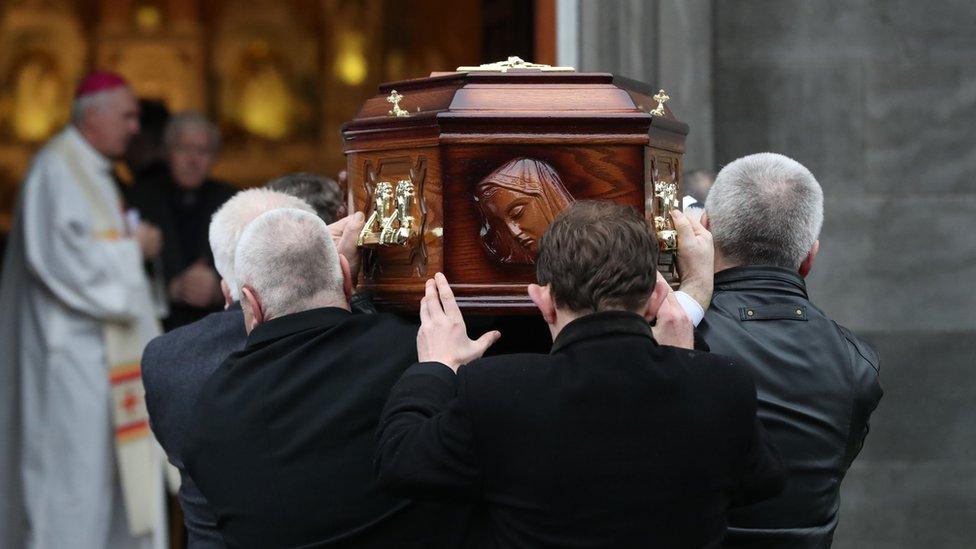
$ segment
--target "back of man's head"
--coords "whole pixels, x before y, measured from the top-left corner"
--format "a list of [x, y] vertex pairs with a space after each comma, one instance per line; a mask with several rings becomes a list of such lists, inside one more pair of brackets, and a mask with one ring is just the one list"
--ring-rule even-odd
[[242, 234], [249, 223], [262, 214], [280, 208], [292, 208], [314, 213], [313, 209], [299, 198], [267, 189], [250, 189], [238, 193], [231, 198], [214, 214], [209, 227], [209, 239], [214, 258], [214, 264], [217, 271], [224, 280], [234, 300], [240, 299], [235, 271], [235, 252]]
[[317, 174], [301, 172], [284, 175], [265, 184], [266, 188], [298, 197], [308, 203], [327, 224], [337, 221], [339, 208], [342, 206], [343, 196], [338, 184], [330, 178]]
[[823, 222], [823, 192], [813, 174], [801, 164], [783, 155], [772, 153], [760, 153], [743, 157], [728, 164], [720, 172], [707, 197], [706, 208], [708, 223], [718, 255], [728, 266], [760, 265], [777, 266], [794, 270], [799, 268], [817, 241]]
[[536, 263], [537, 278], [540, 285], [548, 285], [557, 307], [583, 313], [611, 310], [623, 310], [641, 312], [655, 288], [658, 245], [654, 234], [645, 220], [633, 207], [602, 201], [578, 201], [559, 213], [541, 238]]
[[338, 306], [345, 302], [344, 279], [339, 257], [326, 224], [317, 216], [310, 212], [289, 208], [281, 208], [262, 214], [252, 221], [243, 232], [235, 254], [235, 264], [240, 292], [247, 286], [260, 301], [265, 320], [324, 306]]

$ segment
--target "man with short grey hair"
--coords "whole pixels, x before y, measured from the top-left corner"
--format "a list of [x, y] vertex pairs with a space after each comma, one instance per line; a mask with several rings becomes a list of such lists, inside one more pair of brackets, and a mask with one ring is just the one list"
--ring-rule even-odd
[[[142, 366], [148, 411], [153, 432], [165, 451], [170, 462], [180, 471], [181, 481], [178, 497], [184, 516], [190, 549], [223, 548], [224, 542], [217, 530], [216, 520], [205, 498], [187, 473], [183, 462], [185, 434], [191, 424], [190, 410], [204, 382], [228, 355], [243, 348], [246, 336], [243, 326], [243, 315], [238, 299], [234, 254], [239, 240], [247, 225], [261, 214], [279, 208], [290, 208], [312, 212], [311, 207], [296, 197], [264, 189], [251, 189], [239, 193], [225, 203], [214, 216], [209, 228], [209, 238], [225, 301], [225, 310], [213, 313], [191, 324], [180, 327], [151, 341], [143, 352]], [[355, 238], [351, 235], [346, 239], [353, 243]]]
[[184, 454], [187, 470], [210, 502], [222, 535], [229, 545], [237, 547], [282, 547], [315, 546], [369, 548], [458, 547], [465, 507], [415, 503], [381, 492], [372, 471], [372, 458], [380, 413], [390, 389], [403, 371], [416, 359], [416, 327], [391, 314], [352, 315], [350, 308], [353, 279], [346, 256], [338, 254], [324, 221], [307, 212], [281, 208], [258, 216], [244, 231], [235, 252], [234, 269], [248, 336], [243, 350], [228, 357], [202, 386], [194, 407]]
[[777, 153], [759, 153], [734, 160], [721, 170], [707, 198], [703, 224], [711, 231], [715, 248], [714, 294], [699, 331], [712, 351], [737, 358], [752, 367], [759, 400], [758, 414], [774, 443], [778, 446], [789, 475], [785, 491], [775, 498], [730, 512], [727, 547], [829, 548], [838, 519], [840, 484], [867, 436], [869, 417], [881, 399], [878, 356], [873, 349], [810, 302], [804, 280], [812, 268], [819, 248], [819, 235], [823, 220], [823, 191], [812, 173], [798, 162]]
[[136, 180], [126, 197], [140, 214], [161, 227], [165, 242], [161, 256], [161, 264], [169, 305], [169, 314], [163, 323], [168, 330], [190, 323], [219, 310], [223, 302], [219, 286], [220, 278], [215, 270], [207, 236], [209, 222], [215, 211], [235, 193], [235, 188], [210, 176], [220, 148], [220, 134], [215, 125], [197, 111], [184, 111], [174, 115], [169, 119], [164, 132], [168, 169], [149, 178]]

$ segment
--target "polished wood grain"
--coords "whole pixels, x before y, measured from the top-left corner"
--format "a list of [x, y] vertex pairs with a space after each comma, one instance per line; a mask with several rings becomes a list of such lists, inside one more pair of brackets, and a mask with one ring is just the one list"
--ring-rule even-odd
[[[424, 210], [422, 238], [416, 246], [402, 249], [382, 248], [367, 251], [361, 285], [374, 293], [377, 304], [385, 308], [416, 312], [426, 278], [441, 270], [450, 278], [461, 307], [473, 313], [510, 315], [535, 312], [526, 294], [527, 284], [534, 281], [534, 265], [500, 262], [482, 241], [483, 217], [474, 199], [474, 187], [490, 173], [517, 158], [538, 159], [552, 167], [567, 192], [575, 199], [606, 199], [633, 206], [651, 217], [653, 186], [657, 180], [680, 183], [686, 126], [666, 108], [663, 118], [647, 113], [657, 105], [650, 97], [656, 90], [602, 73], [515, 73], [503, 74], [475, 73], [469, 74], [447, 73], [427, 78], [384, 84], [343, 129], [351, 205], [362, 210], [369, 202], [376, 182], [410, 178], [418, 189]], [[399, 118], [386, 116], [391, 106], [384, 98], [394, 89], [405, 97], [400, 103], [412, 116]], [[660, 263], [661, 271], [674, 281], [674, 255], [664, 254]]]

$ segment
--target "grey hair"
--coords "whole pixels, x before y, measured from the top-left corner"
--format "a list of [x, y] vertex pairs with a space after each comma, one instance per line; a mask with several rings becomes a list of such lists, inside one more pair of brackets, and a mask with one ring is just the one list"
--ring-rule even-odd
[[292, 208], [314, 213], [311, 207], [299, 198], [271, 190], [258, 188], [239, 192], [222, 205], [212, 217], [209, 229], [209, 240], [214, 259], [215, 269], [226, 282], [234, 299], [240, 299], [235, 271], [235, 252], [242, 234], [249, 223], [262, 214], [280, 208]]
[[343, 194], [338, 184], [332, 179], [322, 175], [303, 172], [285, 175], [268, 182], [264, 187], [301, 198], [313, 207], [319, 216], [328, 224], [337, 221], [337, 213], [343, 202]]
[[72, 124], [77, 125], [81, 123], [90, 109], [99, 109], [104, 108], [109, 101], [112, 95], [118, 88], [111, 88], [97, 92], [88, 94], [78, 98], [73, 101], [70, 115], [70, 120]]
[[728, 260], [738, 265], [768, 265], [797, 270], [818, 238], [823, 222], [823, 193], [821, 187], [811, 172], [799, 162], [782, 155], [768, 152], [749, 155], [731, 162], [720, 171], [707, 197], [705, 208], [716, 249]]
[[217, 127], [202, 114], [196, 111], [183, 111], [172, 116], [169, 120], [164, 131], [164, 143], [168, 150], [172, 150], [181, 134], [188, 129], [198, 129], [207, 133], [211, 149], [214, 153], [220, 150], [221, 144], [221, 135]]
[[249, 224], [242, 235], [235, 254], [235, 267], [237, 271], [239, 290], [245, 286], [253, 289], [261, 299], [266, 318], [275, 318], [321, 306], [322, 301], [344, 299], [343, 277], [338, 254], [326, 224], [316, 214], [296, 209], [284, 208], [264, 213]]

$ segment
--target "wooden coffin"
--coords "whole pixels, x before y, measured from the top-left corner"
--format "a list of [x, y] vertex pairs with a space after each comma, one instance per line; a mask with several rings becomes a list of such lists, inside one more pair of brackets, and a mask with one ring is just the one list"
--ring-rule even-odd
[[608, 74], [553, 70], [516, 61], [477, 68], [466, 72], [434, 73], [430, 77], [385, 84], [342, 129], [347, 163], [349, 208], [366, 212], [368, 223], [359, 240], [365, 252], [361, 285], [372, 292], [378, 305], [396, 310], [417, 312], [425, 280], [440, 270], [449, 278], [462, 309], [489, 314], [534, 312], [525, 290], [534, 279], [533, 261], [538, 240], [556, 213], [576, 199], [606, 199], [638, 207], [658, 230], [662, 248], [660, 270], [673, 282], [676, 239], [668, 217], [662, 212], [678, 206], [687, 125], [675, 119], [666, 103], [666, 95], [638, 82]]

